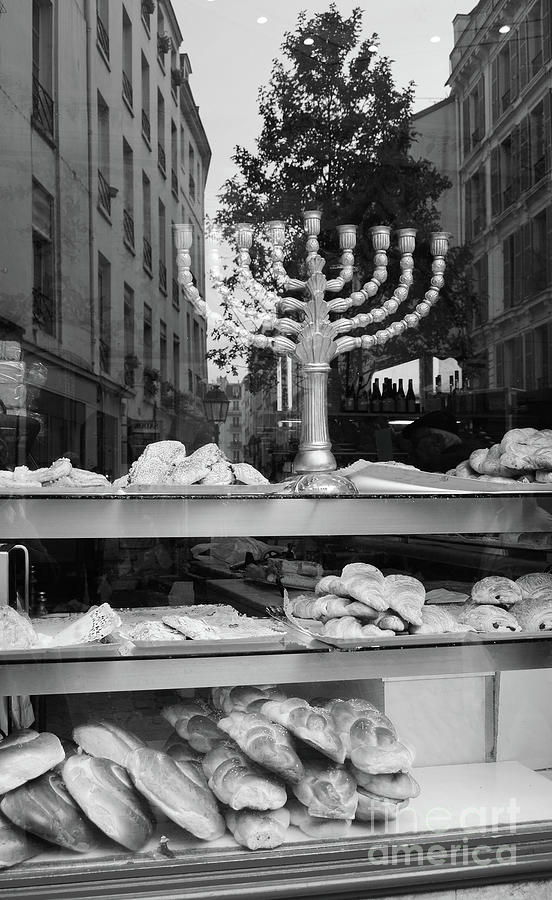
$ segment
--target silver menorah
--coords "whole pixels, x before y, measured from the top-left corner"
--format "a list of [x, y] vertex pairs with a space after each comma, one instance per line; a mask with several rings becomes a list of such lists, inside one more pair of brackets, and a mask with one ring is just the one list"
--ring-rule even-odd
[[[336, 461], [331, 449], [328, 420], [327, 390], [330, 364], [338, 355], [360, 349], [369, 351], [417, 326], [437, 302], [444, 283], [445, 260], [450, 236], [444, 232], [431, 233], [432, 274], [429, 288], [411, 312], [372, 333], [364, 332], [373, 325], [379, 326], [408, 300], [413, 280], [416, 229], [403, 227], [396, 232], [401, 272], [398, 285], [391, 296], [371, 308], [368, 312], [345, 316], [349, 312], [376, 298], [388, 278], [388, 251], [391, 241], [391, 227], [375, 226], [370, 231], [374, 252], [374, 269], [371, 277], [360, 290], [354, 291], [347, 297], [325, 298], [339, 293], [353, 280], [356, 225], [337, 225], [341, 253], [339, 274], [329, 281], [323, 273], [325, 261], [320, 255], [318, 238], [322, 215], [319, 210], [302, 213], [306, 235], [305, 280], [289, 278], [284, 265], [285, 222], [270, 221], [266, 227], [271, 249], [272, 271], [280, 292], [294, 292], [300, 297], [282, 296], [268, 290], [252, 276], [250, 251], [253, 241], [253, 226], [243, 223], [236, 226], [236, 239], [238, 250], [238, 282], [257, 302], [260, 311], [253, 321], [254, 331], [233, 324], [217, 322], [225, 333], [240, 337], [250, 346], [272, 349], [277, 354], [289, 356], [299, 362], [302, 376], [303, 405], [300, 445], [292, 467], [296, 476], [308, 473], [332, 473], [336, 468]], [[190, 250], [192, 240], [191, 225], [174, 225], [179, 280], [188, 298], [202, 314], [207, 315], [206, 307], [192, 281]], [[232, 294], [225, 286], [219, 272], [215, 271], [215, 284], [232, 307]], [[239, 301], [235, 301], [242, 315], [245, 310]], [[277, 333], [272, 335], [262, 334], [263, 330]]]

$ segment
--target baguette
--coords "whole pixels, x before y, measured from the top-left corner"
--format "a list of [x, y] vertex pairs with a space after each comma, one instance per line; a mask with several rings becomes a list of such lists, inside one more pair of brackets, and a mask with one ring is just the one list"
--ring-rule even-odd
[[86, 723], [73, 729], [73, 739], [81, 748], [84, 752], [91, 756], [109, 759], [124, 767], [126, 758], [130, 751], [145, 746], [143, 741], [132, 733], [121, 728], [113, 723], [104, 721]]
[[296, 797], [307, 809], [309, 815], [322, 818], [352, 820], [355, 815], [358, 801], [355, 780], [343, 766], [328, 762], [311, 760], [305, 763], [305, 776], [299, 784], [293, 785], [292, 790]]
[[204, 840], [214, 840], [224, 835], [225, 825], [215, 799], [210, 790], [202, 788], [182, 771], [177, 762], [165, 753], [147, 748], [141, 748], [131, 752], [127, 759], [127, 765], [130, 776], [137, 790], [152, 803], [159, 807], [175, 823], [197, 837]]
[[265, 773], [248, 760], [240, 751], [233, 742], [225, 741], [205, 755], [203, 762], [203, 768], [210, 788], [220, 801], [235, 810], [245, 809], [266, 810], [279, 809], [285, 805], [287, 797], [284, 785], [272, 775]]
[[341, 763], [345, 760], [345, 748], [329, 717], [322, 708], [311, 706], [306, 700], [299, 698], [290, 698], [283, 701], [267, 701], [261, 708], [261, 713], [271, 720], [283, 726], [302, 741], [315, 748], [334, 761]]
[[290, 783], [298, 783], [304, 776], [304, 768], [296, 752], [287, 729], [271, 721], [259, 713], [246, 713], [235, 710], [219, 722], [219, 728], [233, 739], [247, 757]]
[[100, 849], [105, 845], [105, 840], [99, 831], [86, 816], [70, 794], [59, 772], [48, 772], [6, 794], [0, 803], [1, 812], [14, 824], [28, 832], [51, 843], [79, 853], [85, 853]]
[[14, 824], [0, 812], [0, 870], [19, 864], [45, 850], [47, 847], [28, 835]]
[[40, 734], [33, 730], [24, 730], [13, 734], [0, 743], [0, 795], [6, 793], [35, 778], [57, 765], [66, 757], [61, 743], [55, 735], [45, 732]]
[[150, 808], [133, 786], [125, 769], [108, 759], [94, 758], [84, 753], [67, 759], [62, 769], [62, 776], [70, 794], [86, 815], [100, 830], [114, 841], [132, 851], [140, 850], [153, 834], [154, 822]]
[[230, 809], [225, 812], [226, 824], [237, 842], [251, 850], [273, 849], [284, 843], [290, 823], [290, 813], [284, 808], [268, 811], [261, 811], [246, 809], [238, 811]]

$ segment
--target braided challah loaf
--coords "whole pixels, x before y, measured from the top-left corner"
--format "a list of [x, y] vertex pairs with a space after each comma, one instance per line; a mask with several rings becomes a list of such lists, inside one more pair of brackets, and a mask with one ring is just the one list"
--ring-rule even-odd
[[345, 758], [345, 748], [328, 715], [323, 709], [311, 706], [306, 700], [299, 698], [290, 698], [283, 701], [267, 701], [261, 708], [262, 714], [272, 721], [282, 725], [298, 738], [321, 752], [334, 761], [342, 763]]
[[296, 752], [287, 728], [271, 721], [260, 713], [246, 713], [235, 710], [218, 723], [218, 727], [232, 738], [246, 755], [255, 762], [280, 776], [287, 782], [298, 783], [304, 775], [304, 769], [300, 759]]
[[259, 769], [245, 757], [232, 741], [222, 741], [203, 758], [203, 769], [210, 788], [220, 801], [235, 810], [245, 809], [268, 810], [278, 809], [284, 806], [287, 798], [285, 787], [280, 781]]
[[352, 820], [356, 812], [358, 800], [355, 780], [344, 766], [329, 762], [312, 760], [305, 763], [305, 777], [297, 784], [293, 785], [292, 790], [296, 797], [307, 809], [309, 815], [325, 818]]

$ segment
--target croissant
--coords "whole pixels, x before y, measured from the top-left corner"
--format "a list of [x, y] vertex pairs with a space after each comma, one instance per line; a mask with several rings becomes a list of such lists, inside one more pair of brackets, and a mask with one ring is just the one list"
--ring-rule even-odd
[[287, 797], [286, 789], [280, 781], [256, 767], [238, 750], [233, 742], [223, 741], [206, 754], [202, 762], [204, 772], [211, 790], [220, 801], [235, 810], [247, 808], [260, 810], [279, 809], [285, 805]]
[[516, 585], [521, 589], [522, 599], [552, 599], [552, 573], [541, 572], [529, 573], [516, 579]]
[[371, 774], [390, 774], [407, 770], [413, 765], [414, 751], [407, 745], [397, 740], [390, 729], [376, 724], [367, 719], [360, 719], [351, 726], [350, 733], [350, 758], [353, 765], [361, 771]]
[[535, 473], [535, 479], [537, 483], [552, 483], [552, 471], [546, 471], [540, 470]]
[[377, 619], [374, 625], [383, 630], [389, 630], [395, 633], [400, 633], [406, 631], [406, 625], [404, 620], [399, 616], [390, 612], [381, 614]]
[[322, 818], [310, 815], [304, 806], [299, 801], [290, 799], [287, 804], [287, 808], [290, 814], [291, 820], [291, 824], [297, 827], [304, 833], [311, 837], [320, 839], [329, 838], [338, 838], [345, 837], [349, 831], [351, 826], [351, 820], [339, 819]]
[[219, 722], [219, 728], [232, 738], [248, 758], [275, 773], [290, 783], [298, 783], [304, 776], [304, 767], [294, 748], [290, 735], [286, 728], [271, 721], [260, 713], [246, 713], [235, 710]]
[[395, 632], [389, 629], [383, 629], [376, 625], [370, 623], [363, 625], [355, 618], [349, 616], [345, 616], [340, 618], [327, 620], [321, 633], [321, 635], [338, 638], [360, 638], [394, 636]]
[[379, 611], [383, 611], [389, 607], [384, 597], [384, 577], [380, 570], [371, 565], [363, 563], [353, 563], [344, 567], [341, 577], [341, 581], [344, 587], [353, 598]]
[[409, 799], [399, 800], [373, 795], [359, 788], [357, 792], [358, 802], [357, 809], [355, 817], [357, 821], [368, 822], [373, 825], [377, 823], [391, 821], [395, 820], [400, 810], [408, 805]]
[[523, 631], [552, 631], [552, 593], [549, 600], [541, 599], [532, 599], [520, 600], [512, 606], [510, 611], [519, 623]]
[[315, 748], [334, 761], [342, 763], [345, 758], [345, 749], [340, 737], [336, 732], [330, 718], [322, 708], [311, 706], [306, 700], [299, 698], [290, 698], [283, 701], [268, 701], [262, 706], [260, 711], [270, 720], [283, 726], [302, 741]]
[[227, 809], [225, 816], [227, 826], [237, 842], [251, 850], [270, 849], [278, 847], [285, 841], [290, 823], [290, 813], [285, 807], [270, 811], [260, 811], [247, 809], [236, 811]]
[[480, 580], [473, 585], [471, 592], [471, 598], [474, 603], [506, 606], [510, 606], [517, 601], [522, 599], [522, 591], [520, 586], [510, 579], [500, 576], [490, 576]]
[[313, 596], [299, 596], [292, 601], [291, 606], [291, 610], [293, 615], [299, 618], [316, 620], [322, 618], [322, 611], [324, 607], [319, 602], [320, 598]]
[[422, 620], [421, 626], [411, 626], [411, 633], [416, 634], [430, 634], [457, 633], [474, 631], [473, 627], [457, 621], [454, 613], [447, 606], [437, 605], [429, 605], [423, 607], [421, 612]]
[[359, 786], [367, 793], [379, 797], [397, 800], [405, 800], [419, 796], [420, 786], [409, 772], [399, 772], [388, 774], [369, 774], [351, 766], [351, 771]]
[[407, 575], [393, 574], [385, 577], [384, 582], [384, 596], [388, 606], [405, 620], [415, 625], [422, 625], [421, 611], [424, 604], [426, 594], [424, 585], [417, 579]]
[[332, 594], [346, 598], [351, 598], [339, 576], [323, 576], [318, 582], [315, 587], [315, 592], [317, 595]]
[[309, 815], [323, 818], [353, 820], [356, 811], [358, 800], [355, 780], [343, 766], [326, 762], [310, 761], [305, 763], [305, 776], [300, 782], [292, 787], [293, 792], [298, 800], [306, 806]]
[[340, 737], [349, 757], [351, 748], [350, 739], [351, 728], [358, 720], [367, 719], [375, 725], [386, 728], [396, 737], [395, 729], [390, 719], [367, 700], [357, 699], [346, 700], [332, 699], [324, 704], [324, 708], [330, 715], [336, 731]]
[[500, 445], [495, 444], [489, 449], [480, 449], [473, 451], [469, 458], [469, 463], [472, 469], [481, 475], [507, 477], [514, 477], [516, 473], [516, 469], [512, 467], [508, 461], [504, 460], [502, 451]]
[[517, 632], [521, 631], [521, 627], [513, 615], [500, 607], [486, 604], [476, 605], [471, 605], [467, 604], [463, 609], [459, 617], [459, 622], [473, 627], [475, 631], [484, 633], [491, 632]]

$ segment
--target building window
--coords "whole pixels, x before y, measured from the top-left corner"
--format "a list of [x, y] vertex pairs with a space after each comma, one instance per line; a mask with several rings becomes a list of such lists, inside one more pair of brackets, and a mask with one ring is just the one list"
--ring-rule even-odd
[[100, 370], [109, 374], [111, 368], [111, 267], [109, 262], [102, 254], [98, 254], [98, 301], [99, 323], [99, 352]]
[[200, 363], [201, 355], [200, 341], [199, 328], [199, 324], [194, 320], [193, 327], [193, 359], [196, 364]]
[[109, 0], [97, 0], [97, 27], [96, 32], [98, 49], [106, 62], [109, 62], [110, 54], [109, 27]]
[[167, 279], [166, 256], [166, 215], [164, 203], [159, 199], [158, 206], [159, 257], [159, 288], [163, 294], [167, 294]]
[[471, 240], [484, 230], [486, 223], [486, 188], [485, 183], [484, 170], [480, 169], [466, 182], [465, 189], [465, 217], [466, 239]]
[[166, 164], [165, 141], [165, 106], [163, 97], [158, 89], [157, 100], [157, 119], [158, 141], [158, 166], [164, 178], [166, 176]]
[[130, 286], [124, 283], [123, 329], [124, 374], [125, 386], [134, 388], [135, 384], [135, 364], [134, 329], [135, 321], [134, 292]]
[[544, 16], [544, 13], [542, 0], [538, 0], [531, 8], [527, 20], [527, 41], [528, 69], [529, 79], [537, 75], [543, 65], [543, 26], [547, 20]]
[[109, 109], [102, 96], [98, 92], [97, 99], [98, 139], [98, 205], [100, 209], [110, 217], [111, 211], [110, 164], [110, 151], [109, 136], [110, 130], [109, 113]]
[[53, 198], [35, 181], [32, 190], [32, 233], [33, 255], [33, 325], [47, 334], [54, 336], [56, 332], [56, 316], [54, 270], [53, 213]]
[[135, 242], [134, 231], [134, 182], [133, 159], [133, 153], [131, 147], [123, 137], [123, 191], [124, 195], [123, 220], [124, 241], [127, 247], [133, 251]]
[[54, 115], [52, 57], [53, 46], [52, 21], [52, 4], [47, 0], [33, 0], [32, 11], [32, 125], [53, 139], [54, 133]]
[[546, 174], [546, 149], [545, 126], [545, 108], [544, 101], [541, 101], [531, 112], [529, 116], [529, 132], [531, 165], [530, 182], [533, 185], [538, 183]]
[[148, 304], [144, 304], [143, 315], [143, 363], [145, 368], [152, 369], [153, 357], [153, 339], [152, 316], [152, 309]]
[[143, 216], [143, 267], [147, 273], [151, 276], [152, 272], [152, 255], [151, 232], [152, 225], [151, 216], [151, 184], [149, 179], [145, 172], [142, 172], [142, 204], [143, 208], [142, 212]]
[[188, 379], [188, 391], [193, 394], [194, 390], [194, 386], [193, 373], [191, 369], [188, 369], [187, 375]]
[[176, 200], [178, 200], [178, 175], [177, 171], [178, 167], [178, 135], [177, 128], [173, 120], [171, 120], [171, 188]]
[[151, 147], [151, 132], [150, 109], [150, 68], [145, 56], [142, 51], [141, 56], [141, 101], [142, 105], [141, 114], [141, 121], [142, 135], [148, 146]]
[[180, 390], [181, 379], [180, 378], [180, 339], [177, 334], [173, 334], [173, 383], [175, 390]]
[[485, 103], [484, 80], [482, 77], [473, 90], [463, 102], [463, 144], [464, 154], [468, 154], [472, 150], [482, 141], [485, 133]]
[[529, 295], [533, 293], [538, 293], [544, 290], [547, 286], [547, 212], [543, 211], [534, 218], [531, 223], [531, 236], [530, 253], [529, 257], [526, 261], [527, 289]]
[[122, 16], [122, 94], [124, 100], [132, 113], [133, 105], [132, 59], [132, 23], [123, 5]]
[[160, 332], [159, 355], [160, 365], [159, 363], [160, 377], [162, 382], [167, 380], [167, 328], [166, 323], [162, 320], [160, 320]]
[[192, 200], [195, 200], [196, 194], [196, 189], [194, 173], [195, 171], [195, 152], [193, 147], [191, 143], [189, 143], [188, 152], [189, 190], [189, 195]]
[[489, 315], [488, 276], [488, 257], [485, 255], [474, 263], [473, 268], [473, 289], [476, 296], [476, 304], [473, 317], [473, 326], [478, 327], [488, 322]]

